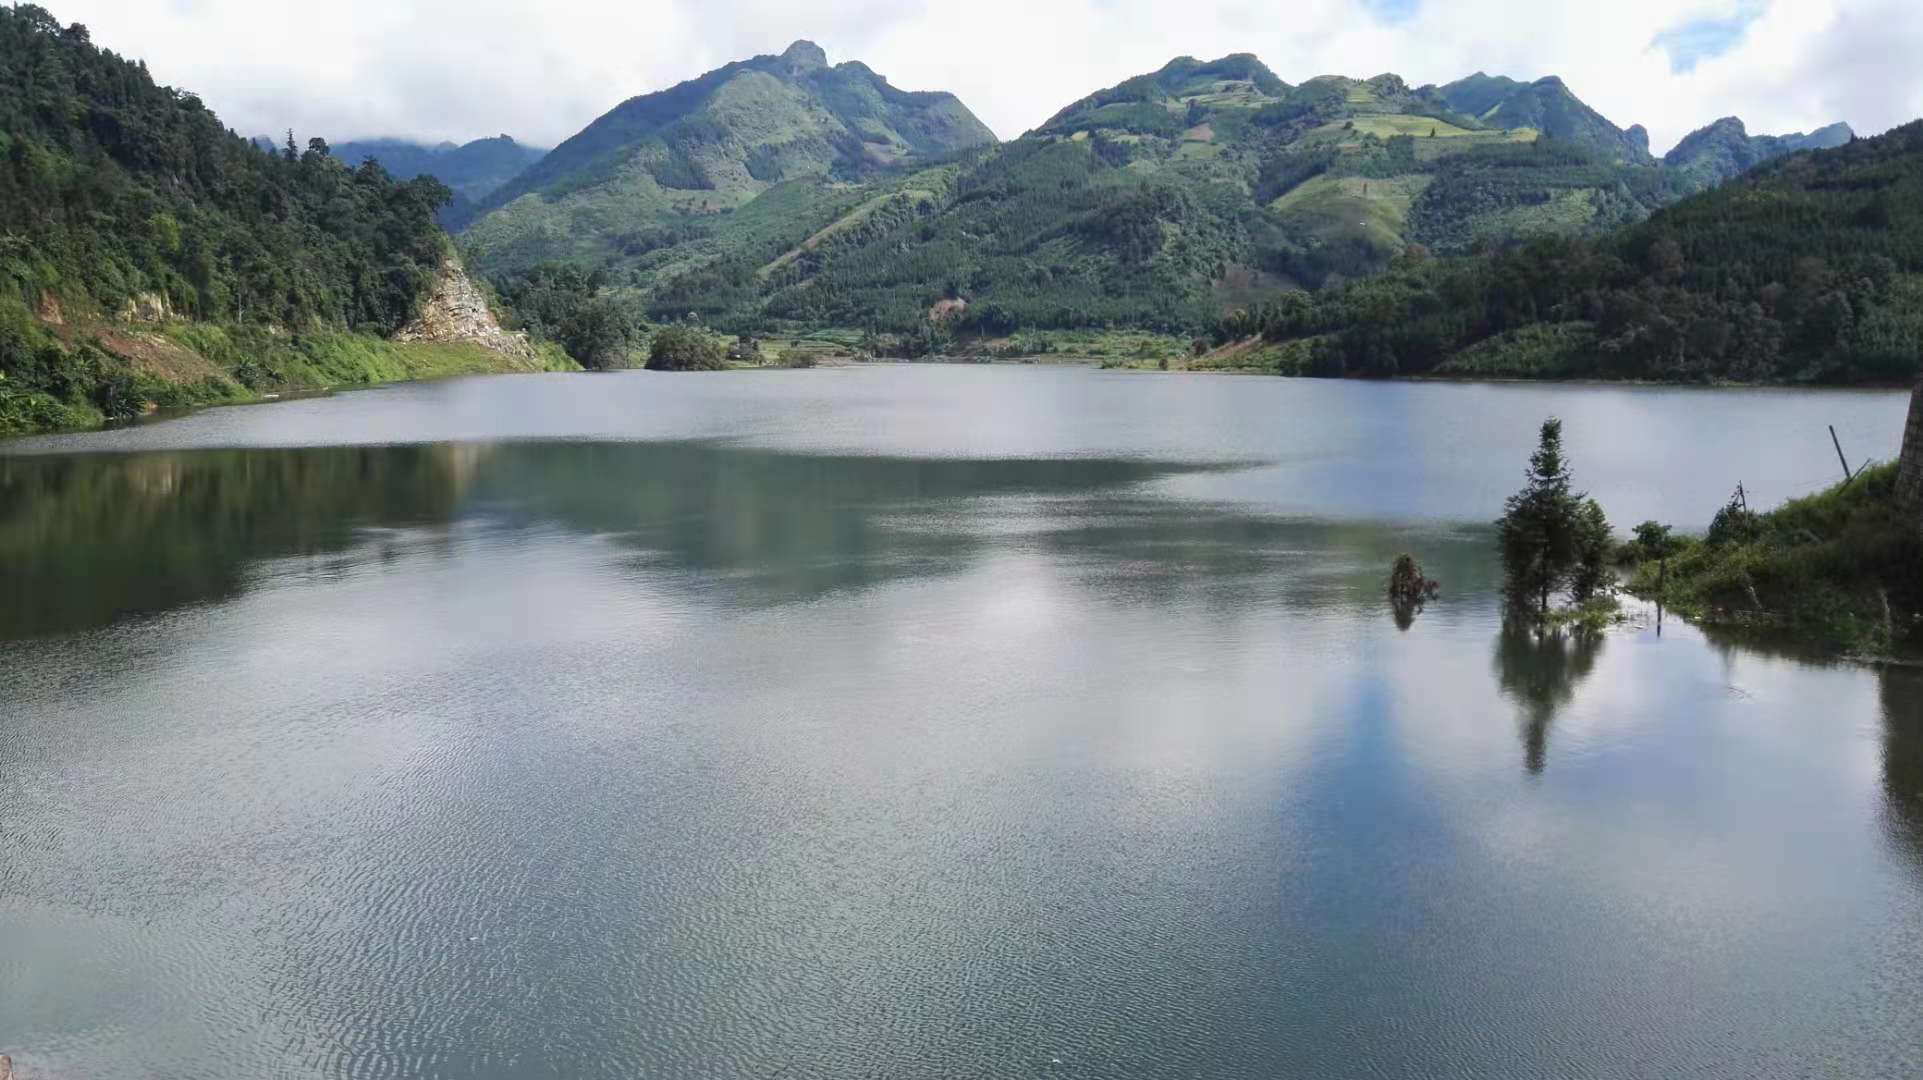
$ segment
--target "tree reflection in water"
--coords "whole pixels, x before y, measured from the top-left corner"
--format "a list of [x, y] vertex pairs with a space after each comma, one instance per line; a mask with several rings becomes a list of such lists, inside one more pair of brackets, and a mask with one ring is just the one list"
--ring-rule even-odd
[[1521, 707], [1525, 767], [1532, 775], [1544, 771], [1548, 731], [1557, 713], [1572, 701], [1577, 685], [1592, 673], [1607, 636], [1593, 631], [1543, 630], [1517, 619], [1506, 622], [1496, 641], [1494, 666], [1501, 692]]
[[1879, 673], [1881, 703], [1883, 710], [1883, 777], [1886, 823], [1892, 842], [1912, 860], [1919, 873], [1923, 873], [1923, 672], [1913, 668], [1887, 667]]

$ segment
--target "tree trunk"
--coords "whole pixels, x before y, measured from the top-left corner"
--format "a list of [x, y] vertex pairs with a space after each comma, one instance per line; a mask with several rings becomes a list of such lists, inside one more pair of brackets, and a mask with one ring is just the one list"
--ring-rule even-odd
[[1913, 391], [1900, 453], [1896, 495], [1901, 504], [1915, 514], [1923, 509], [1923, 382], [1919, 382]]

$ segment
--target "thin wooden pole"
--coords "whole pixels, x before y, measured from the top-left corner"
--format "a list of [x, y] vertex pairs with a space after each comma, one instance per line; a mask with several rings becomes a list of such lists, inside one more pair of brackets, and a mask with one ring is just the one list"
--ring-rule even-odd
[[1663, 629], [1663, 622], [1665, 611], [1666, 583], [1666, 571], [1667, 557], [1666, 552], [1659, 559], [1659, 577], [1657, 598], [1658, 612], [1657, 637], [1661, 637]]
[[1854, 480], [1854, 474], [1840, 446], [1840, 440], [1833, 425], [1829, 425], [1829, 430], [1834, 445], [1846, 477], [1846, 485]]

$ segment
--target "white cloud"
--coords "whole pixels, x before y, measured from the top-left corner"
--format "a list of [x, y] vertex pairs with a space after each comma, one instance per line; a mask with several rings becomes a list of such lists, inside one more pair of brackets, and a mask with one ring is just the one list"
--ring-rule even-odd
[[1036, 125], [1069, 101], [1184, 54], [1206, 57], [1253, 51], [1290, 83], [1328, 72], [1367, 77], [1391, 70], [1415, 83], [1445, 81], [1478, 70], [1524, 78], [1560, 74], [1579, 96], [1621, 126], [1644, 123], [1658, 151], [1717, 116], [1740, 115], [1755, 133], [1806, 129], [1841, 118], [1870, 134], [1923, 114], [1923, 23], [1910, 0], [1775, 0], [1730, 50], [1679, 73], [1654, 41], [1661, 32], [1694, 20], [1731, 18], [1751, 0], [1535, 0], [1427, 0], [1385, 22], [1362, 0], [1274, 2], [1125, 0], [813, 0], [550, 0], [540, 5], [493, 0], [337, 0], [325, 5], [240, 0], [53, 0], [56, 17], [88, 23], [97, 42], [146, 61], [161, 80], [198, 92], [232, 127], [249, 134], [287, 128], [334, 139], [388, 134], [458, 140], [505, 132], [536, 144], [557, 142], [618, 102], [758, 52], [776, 52], [798, 36], [817, 40], [835, 60], [861, 59], [903, 88], [953, 90], [1004, 138]]

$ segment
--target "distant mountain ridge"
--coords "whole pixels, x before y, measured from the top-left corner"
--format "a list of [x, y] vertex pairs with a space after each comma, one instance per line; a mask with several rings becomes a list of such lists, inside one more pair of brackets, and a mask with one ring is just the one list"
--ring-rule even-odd
[[[491, 261], [524, 265], [543, 256], [604, 257], [622, 234], [643, 226], [737, 208], [785, 181], [819, 177], [849, 182], [886, 170], [996, 142], [993, 134], [951, 93], [902, 91], [859, 61], [830, 66], [824, 49], [804, 39], [780, 53], [741, 60], [659, 92], [629, 99], [600, 117], [484, 201], [482, 209], [495, 211], [473, 229], [469, 242]], [[586, 220], [594, 235], [578, 235], [578, 223]]]
[[1204, 61], [1188, 56], [1077, 99], [1019, 138], [999, 144], [951, 94], [904, 94], [858, 63], [829, 67], [824, 52], [805, 41], [620, 104], [497, 192], [463, 238], [475, 266], [499, 276], [554, 258], [605, 271], [657, 319], [698, 315], [722, 327], [863, 327], [932, 340], [944, 333], [1006, 334], [1021, 330], [1125, 326], [1185, 333], [1290, 284], [1310, 287], [1378, 272], [1412, 249], [1449, 253], [1546, 234], [1591, 234], [1619, 227], [1778, 155], [1848, 139], [1846, 126], [1777, 138], [1712, 125], [1658, 161], [1642, 126], [1617, 127], [1554, 76], [1525, 81], [1480, 72], [1452, 83], [1414, 87], [1389, 72], [1366, 79], [1323, 75], [1292, 85], [1247, 52]]
[[408, 179], [421, 175], [433, 175], [459, 195], [479, 202], [543, 157], [548, 151], [519, 143], [507, 134], [457, 144], [450, 142], [431, 144], [399, 138], [359, 139], [330, 144], [331, 154], [351, 166], [372, 157], [397, 178]]
[[423, 175], [434, 176], [453, 191], [455, 200], [440, 213], [441, 224], [454, 231], [471, 221], [480, 202], [546, 155], [545, 150], [520, 144], [510, 136], [503, 134], [459, 144], [444, 142], [432, 145], [399, 138], [351, 140], [330, 145], [331, 155], [351, 166], [371, 157], [398, 179], [410, 179]]
[[1698, 171], [1710, 183], [1718, 183], [1741, 174], [1771, 159], [1802, 150], [1831, 149], [1845, 145], [1855, 137], [1852, 129], [1845, 123], [1835, 123], [1808, 133], [1795, 133], [1783, 136], [1749, 135], [1743, 122], [1735, 117], [1726, 117], [1688, 135], [1662, 159], [1665, 166]]

